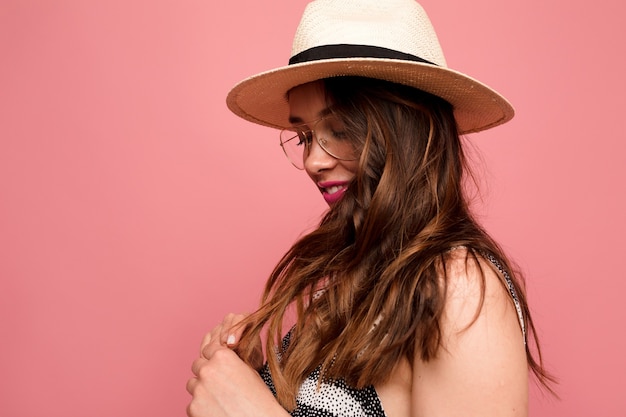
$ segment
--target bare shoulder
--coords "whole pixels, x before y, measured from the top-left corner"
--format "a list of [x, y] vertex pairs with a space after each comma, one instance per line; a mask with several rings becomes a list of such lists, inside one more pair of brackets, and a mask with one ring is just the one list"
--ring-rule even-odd
[[513, 302], [506, 288], [502, 278], [490, 262], [480, 257], [474, 257], [462, 247], [447, 253], [445, 265], [441, 266], [442, 280], [444, 275], [447, 287], [444, 312], [441, 320], [442, 344], [435, 359], [424, 363], [417, 356], [414, 362], [412, 397], [414, 416], [527, 416], [528, 370], [522, 333]]
[[[467, 328], [475, 319], [484, 318], [488, 314], [501, 313], [500, 317], [506, 320], [511, 312], [515, 313], [513, 317], [517, 318], [513, 301], [505, 285], [503, 278], [492, 263], [480, 256], [475, 256], [464, 248], [458, 248], [447, 253], [445, 265], [441, 265], [442, 280], [444, 273], [447, 288], [446, 305], [444, 316], [444, 323], [459, 331]], [[519, 330], [519, 338], [523, 343], [521, 329], [516, 318], [514, 322]]]

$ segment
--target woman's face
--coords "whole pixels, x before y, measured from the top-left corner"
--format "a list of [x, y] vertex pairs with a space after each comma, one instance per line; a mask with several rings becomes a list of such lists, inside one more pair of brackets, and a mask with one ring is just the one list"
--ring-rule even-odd
[[[358, 160], [341, 160], [334, 157], [325, 151], [316, 140], [312, 140], [309, 152], [304, 154], [304, 168], [309, 176], [318, 187], [326, 202], [331, 205], [340, 200], [345, 192], [348, 185], [354, 178], [358, 167]], [[318, 81], [296, 87], [289, 92], [290, 121], [294, 125], [313, 123], [329, 113], [323, 82]]]

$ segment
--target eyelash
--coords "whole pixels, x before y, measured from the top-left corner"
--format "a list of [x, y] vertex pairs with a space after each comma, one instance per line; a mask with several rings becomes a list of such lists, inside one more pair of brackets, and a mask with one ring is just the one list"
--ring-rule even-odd
[[313, 134], [311, 130], [307, 130], [309, 131], [302, 131], [298, 132], [297, 137], [298, 135], [298, 146], [308, 143], [310, 144], [313, 138]]
[[[300, 131], [297, 135], [299, 140], [297, 145], [301, 145], [305, 143], [305, 141], [309, 143], [310, 144], [313, 138], [313, 132], [312, 130], [308, 130], [306, 131]], [[337, 139], [345, 139], [346, 137], [346, 132], [344, 131], [339, 131], [331, 130], [332, 136]]]

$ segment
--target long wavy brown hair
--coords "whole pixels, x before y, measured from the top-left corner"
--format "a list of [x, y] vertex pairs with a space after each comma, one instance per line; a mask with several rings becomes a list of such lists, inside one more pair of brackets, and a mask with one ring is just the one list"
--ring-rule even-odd
[[[529, 334], [535, 334], [521, 279], [501, 249], [471, 215], [465, 191], [469, 170], [450, 104], [436, 96], [408, 87], [388, 82], [358, 77], [338, 77], [323, 80], [329, 108], [344, 122], [349, 137], [361, 151], [357, 174], [342, 199], [326, 213], [317, 229], [298, 240], [280, 261], [270, 276], [259, 309], [244, 322], [247, 327], [238, 349], [242, 358], [251, 364], [254, 353], [254, 342], [266, 327], [268, 337], [266, 344], [267, 360], [275, 385], [279, 402], [288, 409], [294, 409], [297, 391], [302, 381], [319, 366], [324, 379], [341, 379], [358, 388], [384, 381], [403, 357], [413, 364], [415, 351], [425, 361], [435, 358], [441, 342], [440, 324], [446, 294], [446, 277], [441, 273], [452, 248], [464, 246], [469, 257], [477, 258], [487, 254], [497, 258], [511, 275]], [[551, 377], [543, 370], [537, 338], [533, 337], [532, 349], [526, 347], [529, 366], [543, 384]], [[293, 308], [297, 316], [288, 347], [278, 356], [273, 354], [282, 339], [285, 316]]]

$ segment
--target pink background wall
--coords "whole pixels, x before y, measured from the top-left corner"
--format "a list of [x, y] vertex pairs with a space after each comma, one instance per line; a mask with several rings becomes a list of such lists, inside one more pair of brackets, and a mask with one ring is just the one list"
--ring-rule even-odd
[[[287, 62], [293, 32], [306, 0], [259, 1], [69, 0], [3, 0], [0, 4], [0, 408], [0, 415], [8, 417], [115, 416], [183, 416], [188, 397], [184, 387], [202, 335], [227, 312], [253, 309], [270, 268], [301, 231], [315, 223], [325, 205], [309, 181], [290, 166], [279, 150], [276, 132], [242, 122], [228, 112], [223, 101], [230, 86], [246, 76]], [[532, 416], [626, 416], [623, 379], [626, 372], [624, 240], [626, 229], [624, 104], [626, 64], [624, 56], [624, 5], [619, 0], [577, 1], [423, 0], [437, 29], [450, 65], [492, 85], [511, 100], [519, 113], [511, 123], [472, 138], [486, 161], [483, 216], [486, 226], [526, 271], [530, 296], [549, 368], [561, 378], [559, 402], [532, 391]]]

